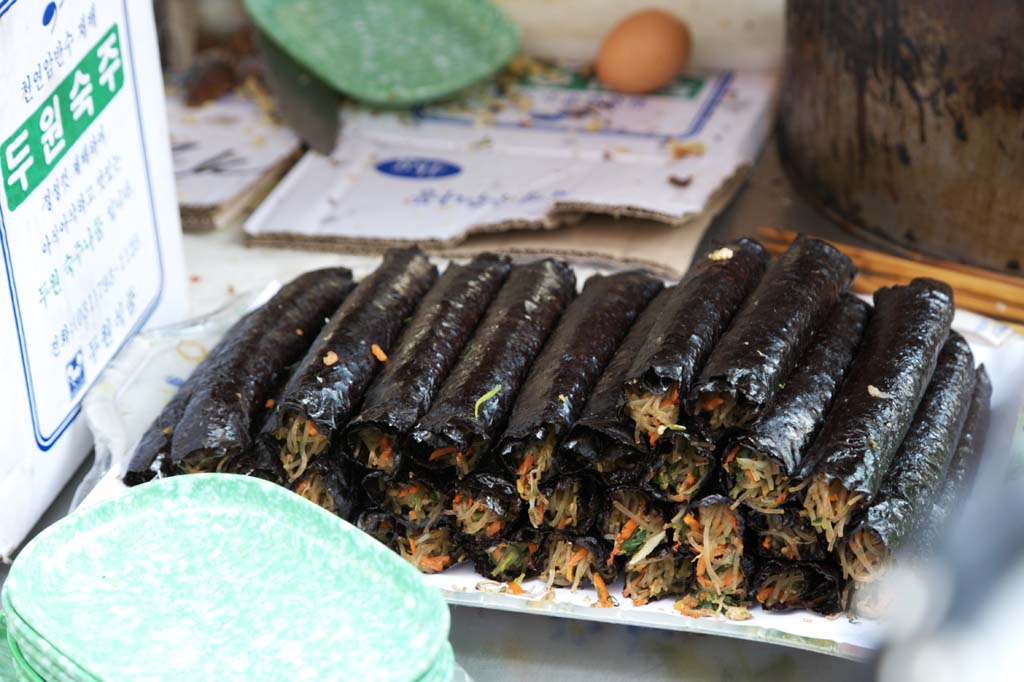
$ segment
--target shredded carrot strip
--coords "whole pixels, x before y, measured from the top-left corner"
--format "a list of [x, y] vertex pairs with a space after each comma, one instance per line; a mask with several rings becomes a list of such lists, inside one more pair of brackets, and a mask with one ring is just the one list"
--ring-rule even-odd
[[315, 436], [319, 433], [315, 424], [311, 421], [307, 421], [305, 426], [306, 436]]
[[730, 463], [736, 456], [740, 448], [736, 446], [728, 453], [724, 461], [725, 465], [726, 464]]
[[446, 569], [451, 560], [450, 557], [446, 555], [435, 557], [425, 557], [420, 560], [420, 564], [424, 566], [429, 570], [435, 572], [440, 572]]
[[456, 493], [453, 498], [452, 500], [453, 504], [458, 504], [463, 499], [463, 495], [460, 493]]
[[699, 523], [696, 519], [691, 513], [687, 513], [683, 519], [684, 523], [695, 533], [701, 533], [701, 528]]
[[410, 547], [410, 552], [413, 554], [417, 553], [416, 552], [416, 544], [415, 539], [410, 537], [408, 540]]
[[445, 456], [456, 452], [456, 447], [446, 447], [434, 450], [429, 457], [429, 461], [434, 461], [440, 459]]
[[711, 397], [707, 397], [702, 400], [702, 409], [705, 411], [711, 411], [725, 403], [724, 399], [718, 396], [713, 396]]
[[761, 546], [765, 549], [769, 549], [771, 545], [771, 538], [766, 536], [763, 541]]
[[653, 431], [649, 433], [649, 444], [652, 448], [657, 441], [659, 437], [658, 431]]
[[570, 568], [574, 567], [587, 556], [587, 552], [584, 548], [580, 548], [571, 556], [566, 567]]
[[518, 582], [515, 581], [507, 583], [508, 591], [515, 595], [521, 595], [525, 592], [521, 586]]
[[417, 514], [415, 510], [410, 510], [408, 514], [409, 519], [414, 521], [417, 520]]
[[383, 362], [388, 362], [388, 357], [384, 350], [377, 344], [375, 343], [371, 345], [371, 351], [373, 355], [378, 361]]
[[502, 523], [500, 520], [496, 520], [487, 525], [486, 530], [486, 534], [488, 537], [492, 537], [497, 534], [501, 531]]
[[594, 573], [592, 576], [593, 583], [598, 593], [599, 599], [598, 604], [603, 608], [610, 608], [614, 606], [610, 598], [607, 586], [603, 578], [598, 573]]
[[758, 602], [765, 602], [772, 592], [772, 587], [766, 587], [761, 590], [756, 594], [756, 598]]

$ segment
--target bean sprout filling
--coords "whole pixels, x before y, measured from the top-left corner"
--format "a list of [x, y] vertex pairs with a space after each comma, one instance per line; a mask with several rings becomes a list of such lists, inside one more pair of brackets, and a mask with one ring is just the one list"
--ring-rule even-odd
[[686, 589], [691, 570], [690, 562], [685, 558], [670, 554], [664, 557], [644, 560], [626, 573], [623, 596], [631, 599], [635, 606], [640, 606], [666, 595], [683, 593]]
[[441, 463], [439, 465], [454, 467], [460, 479], [472, 472], [483, 449], [483, 443], [474, 443], [465, 452], [452, 446], [435, 449], [429, 456], [428, 461]]
[[280, 455], [280, 459], [289, 481], [294, 481], [301, 477], [306, 470], [311, 459], [321, 454], [328, 448], [329, 438], [319, 432], [314, 422], [297, 413], [290, 413], [285, 416], [281, 427], [276, 430], [274, 435], [277, 440], [284, 441]]
[[549, 553], [542, 576], [549, 588], [553, 586], [570, 587], [574, 593], [584, 580], [594, 581], [593, 576], [597, 573], [594, 569], [594, 559], [588, 550], [566, 539], [562, 539], [557, 541]]
[[742, 426], [751, 421], [753, 415], [741, 410], [735, 398], [727, 393], [720, 395], [712, 393], [702, 393], [699, 405], [699, 411], [706, 414], [710, 425], [713, 429]]
[[443, 501], [440, 492], [420, 481], [414, 480], [401, 485], [388, 487], [385, 491], [385, 507], [391, 513], [402, 516], [427, 528], [434, 526], [444, 511]]
[[452, 557], [454, 545], [450, 531], [446, 528], [440, 527], [423, 531], [410, 531], [403, 537], [399, 539], [399, 550], [402, 557], [420, 571], [429, 574], [441, 572], [448, 568], [452, 563]]
[[504, 522], [500, 514], [486, 505], [484, 500], [462, 493], [456, 493], [452, 499], [452, 508], [450, 513], [454, 516], [457, 525], [462, 532], [473, 537], [481, 536], [492, 537], [497, 535], [503, 530]]
[[180, 466], [181, 470], [186, 474], [205, 473], [223, 473], [228, 465], [233, 459], [235, 455], [219, 455], [206, 450], [202, 450], [187, 457], [182, 460]]
[[317, 472], [313, 472], [306, 475], [295, 487], [295, 493], [325, 509], [333, 513], [335, 510], [335, 504], [334, 499], [327, 486], [326, 481], [323, 475]]
[[726, 502], [706, 506], [699, 509], [696, 517], [691, 513], [686, 513], [682, 519], [686, 527], [685, 540], [696, 556], [695, 576], [698, 583], [705, 590], [718, 595], [734, 594], [742, 591], [743, 577], [741, 563], [743, 544], [739, 531], [736, 514]]
[[843, 537], [844, 530], [853, 512], [857, 510], [864, 497], [862, 493], [852, 494], [837, 480], [828, 481], [823, 475], [817, 475], [807, 488], [804, 499], [804, 507], [812, 526], [825, 535], [827, 542], [828, 550], [832, 551], [838, 539]]
[[365, 462], [368, 468], [389, 473], [394, 471], [396, 464], [393, 447], [390, 436], [374, 428], [367, 428], [360, 431], [355, 455], [361, 461]]
[[800, 525], [786, 526], [781, 516], [772, 516], [767, 518], [767, 527], [758, 531], [761, 547], [788, 560], [799, 561], [809, 557], [803, 553], [816, 546], [818, 541], [815, 531], [811, 528]]
[[539, 549], [535, 543], [519, 542], [502, 542], [489, 548], [485, 552], [493, 568], [489, 573], [493, 578], [502, 575], [524, 575], [529, 569], [533, 558]]
[[745, 606], [741, 603], [737, 597], [729, 595], [719, 595], [704, 591], [686, 595], [675, 602], [674, 608], [684, 615], [697, 618], [702, 617], [717, 617], [723, 613], [727, 619], [739, 621], [751, 619], [751, 615]]
[[647, 500], [643, 495], [634, 491], [629, 491], [617, 499], [614, 495], [612, 502], [613, 507], [608, 519], [605, 538], [615, 543], [606, 564], [612, 565], [616, 557], [621, 556], [629, 557], [627, 569], [636, 567], [654, 551], [666, 537], [666, 525], [663, 517], [657, 511], [649, 509]]
[[524, 449], [516, 471], [516, 489], [521, 498], [528, 503], [528, 512], [535, 528], [540, 525], [539, 521], [534, 522], [535, 517], [542, 519], [547, 502], [540, 490], [540, 486], [543, 479], [553, 466], [555, 440], [553, 435], [549, 435], [542, 442], [529, 444]]
[[637, 444], [645, 442], [653, 446], [664, 432], [668, 429], [676, 426], [679, 416], [679, 388], [677, 384], [665, 393], [655, 394], [645, 391], [640, 392], [633, 389], [627, 389], [627, 412], [635, 423], [634, 440]]
[[879, 535], [875, 531], [864, 528], [858, 528], [848, 540], [841, 544], [838, 554], [844, 577], [853, 580], [857, 583], [872, 583], [877, 581], [887, 573], [890, 564], [889, 560], [890, 556], [889, 551]]
[[736, 481], [728, 494], [735, 500], [732, 508], [736, 509], [744, 501], [752, 510], [765, 514], [782, 514], [781, 505], [785, 503], [789, 494], [788, 485], [788, 477], [784, 475], [778, 462], [760, 453], [736, 445], [728, 454], [723, 463], [725, 470]]
[[756, 595], [756, 599], [763, 607], [770, 608], [776, 606], [783, 606], [793, 608], [802, 606], [802, 596], [806, 587], [803, 572], [796, 569], [790, 569], [769, 576], [759, 585]]
[[569, 484], [558, 485], [548, 498], [544, 499], [545, 504], [538, 505], [535, 509], [528, 512], [529, 518], [534, 527], [538, 527], [543, 524], [555, 529], [576, 528], [578, 524], [580, 508], [580, 497], [582, 485], [579, 480], [572, 479]]
[[651, 480], [652, 485], [670, 498], [674, 502], [687, 503], [698, 490], [706, 477], [712, 463], [710, 457], [692, 444], [687, 438], [676, 438], [672, 449], [662, 458], [660, 463], [653, 473]]

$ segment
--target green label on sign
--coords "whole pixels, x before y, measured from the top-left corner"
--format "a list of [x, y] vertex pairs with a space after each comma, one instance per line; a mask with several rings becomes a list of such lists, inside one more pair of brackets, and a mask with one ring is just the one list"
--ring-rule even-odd
[[0, 147], [0, 167], [3, 171], [3, 182], [9, 210], [13, 211], [42, 183], [53, 169], [122, 88], [124, 81], [124, 72], [117, 26], [113, 25], [107, 32], [69, 74], [44, 100], [42, 104]]

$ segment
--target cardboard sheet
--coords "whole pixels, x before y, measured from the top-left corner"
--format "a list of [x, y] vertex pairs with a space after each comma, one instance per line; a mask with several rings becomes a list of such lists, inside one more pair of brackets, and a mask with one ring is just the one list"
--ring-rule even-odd
[[[466, 254], [489, 248], [512, 252], [547, 252], [602, 261], [641, 263], [669, 273], [686, 267], [672, 258], [676, 243], [693, 244], [714, 215], [727, 204], [768, 135], [777, 83], [775, 73], [725, 72], [680, 77], [673, 85], [654, 95], [632, 96], [605, 91], [592, 79], [566, 68], [534, 68], [516, 81], [474, 91], [457, 102], [406, 112], [382, 112], [353, 107], [344, 109], [342, 140], [331, 157], [308, 153], [244, 225], [250, 242], [369, 253], [400, 242], [416, 242], [440, 254]], [[579, 222], [584, 214], [642, 220], [626, 222], [608, 220]]]

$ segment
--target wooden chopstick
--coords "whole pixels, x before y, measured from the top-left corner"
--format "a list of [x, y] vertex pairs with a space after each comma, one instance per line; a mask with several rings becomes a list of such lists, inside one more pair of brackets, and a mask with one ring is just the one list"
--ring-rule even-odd
[[[855, 292], [869, 294], [881, 287], [907, 283], [915, 277], [928, 277], [945, 281], [953, 288], [956, 304], [961, 307], [1010, 324], [1019, 332], [1024, 332], [1024, 279], [989, 271], [959, 263], [924, 258], [918, 259], [903, 258], [836, 242], [830, 242], [849, 256], [859, 269], [859, 274], [853, 285]], [[759, 237], [769, 252], [782, 253], [796, 237], [796, 233], [774, 228], [763, 227], [757, 230]]]

